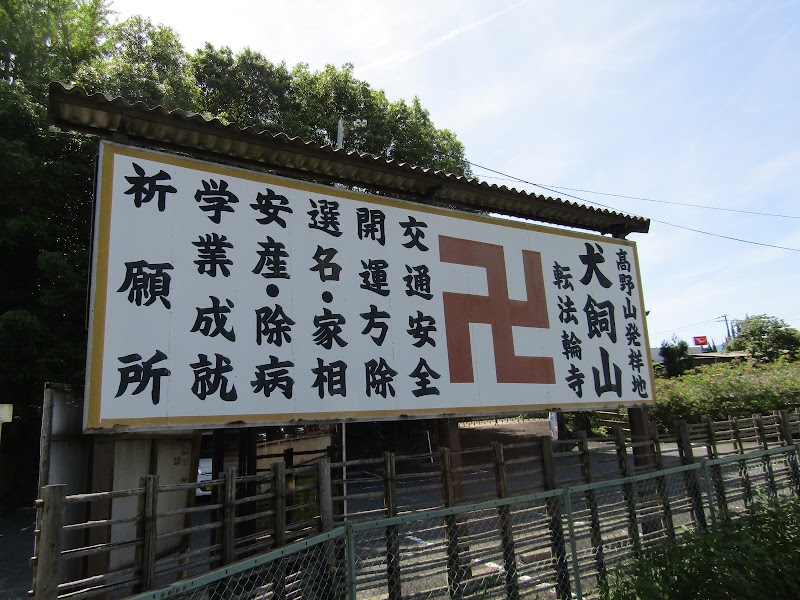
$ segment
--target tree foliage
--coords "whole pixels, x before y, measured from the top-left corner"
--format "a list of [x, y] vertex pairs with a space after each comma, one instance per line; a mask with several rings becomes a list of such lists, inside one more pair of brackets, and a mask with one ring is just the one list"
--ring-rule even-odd
[[[290, 69], [249, 49], [237, 54], [208, 45], [189, 55], [174, 30], [138, 16], [110, 26], [107, 0], [4, 0], [0, 2], [0, 183], [0, 250], [5, 258], [0, 264], [0, 388], [14, 403], [15, 423], [4, 431], [4, 449], [18, 439], [28, 443], [37, 436], [35, 419], [45, 381], [84, 383], [86, 336], [85, 328], [94, 171], [97, 149], [97, 140], [47, 129], [46, 92], [50, 80], [81, 84], [90, 92], [99, 92], [149, 104], [194, 111], [274, 133], [281, 132], [319, 143], [334, 143], [338, 120], [368, 119], [368, 128], [346, 134], [345, 147], [425, 166], [462, 173], [469, 172], [462, 145], [450, 131], [437, 129], [418, 100], [389, 102], [383, 92], [354, 77], [352, 64], [315, 71], [302, 64]], [[29, 487], [35, 486], [35, 454], [29, 452], [15, 463], [15, 491], [27, 487], [22, 477], [30, 474]]]
[[800, 348], [800, 331], [791, 327], [781, 319], [766, 315], [755, 315], [738, 322], [735, 326], [736, 333], [726, 345], [726, 351], [742, 351], [750, 353], [755, 359], [771, 362], [786, 354], [796, 357]]
[[693, 360], [689, 354], [687, 342], [680, 340], [674, 336], [671, 342], [665, 341], [662, 342], [659, 353], [663, 360], [664, 373], [666, 377], [676, 377], [681, 375], [693, 366]]
[[714, 364], [695, 368], [679, 377], [664, 379], [656, 379], [654, 392], [658, 402], [650, 410], [651, 421], [671, 430], [676, 420], [687, 420], [691, 422], [700, 422], [708, 416], [717, 421], [733, 417], [748, 417], [754, 414], [768, 414], [776, 410], [800, 407], [800, 363], [780, 360], [772, 363], [750, 361]]

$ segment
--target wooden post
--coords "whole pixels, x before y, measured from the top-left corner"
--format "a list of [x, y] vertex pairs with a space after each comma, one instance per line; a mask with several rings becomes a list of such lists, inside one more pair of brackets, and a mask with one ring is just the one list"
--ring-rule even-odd
[[[465, 574], [463, 569], [464, 563], [460, 556], [459, 527], [456, 515], [446, 515], [445, 519], [447, 552], [448, 556], [447, 567], [448, 589], [451, 600], [462, 600], [464, 596], [464, 586], [463, 581]], [[440, 462], [441, 470], [443, 503], [445, 507], [451, 507], [455, 505], [455, 499], [451, 458], [449, 448], [440, 447]]]
[[223, 503], [222, 532], [222, 564], [226, 565], [234, 562], [235, 520], [236, 478], [236, 471], [233, 467], [224, 471], [224, 483], [222, 505]]
[[286, 543], [286, 526], [287, 522], [286, 515], [286, 496], [287, 492], [286, 481], [286, 465], [282, 462], [277, 462], [272, 464], [273, 487], [274, 493], [274, 515], [273, 532], [275, 543], [275, 547], [283, 547]]
[[[512, 525], [511, 518], [511, 509], [509, 505], [498, 506], [498, 514], [506, 587], [506, 596], [508, 600], [519, 600], [519, 586]], [[501, 499], [508, 498], [508, 490], [503, 447], [501, 443], [494, 441], [492, 445], [494, 457], [497, 496]]]
[[[553, 557], [556, 570], [556, 595], [563, 600], [572, 600], [571, 587], [565, 540], [562, 523], [560, 502], [559, 498], [551, 497], [546, 500], [546, 507], [551, 535]], [[544, 482], [546, 490], [556, 490], [557, 486], [554, 456], [551, 437], [544, 436], [540, 438]]]
[[[391, 525], [386, 527], [387, 570], [388, 600], [398, 600], [402, 599], [400, 564], [400, 550], [399, 529], [397, 525]], [[384, 452], [384, 495], [387, 518], [397, 516], [396, 479], [396, 466], [394, 452]]]
[[331, 460], [327, 457], [321, 457], [317, 463], [317, 487], [321, 526], [321, 532], [331, 531], [334, 528], [331, 474]]
[[[771, 493], [775, 494], [777, 490], [771, 461], [769, 454], [763, 458], [763, 463], [769, 489]], [[756, 415], [757, 428], [759, 441], [760, 445], [763, 450], [769, 449], [769, 444], [767, 439], [762, 416], [760, 415]]]
[[[776, 414], [780, 420], [780, 425], [781, 437], [784, 445], [789, 446], [794, 444], [791, 424], [787, 410], [779, 410]], [[796, 452], [789, 452], [786, 456], [790, 471], [790, 475], [794, 496], [800, 496], [800, 473], [798, 470], [797, 456]]]
[[35, 596], [37, 600], [55, 600], [58, 596], [58, 588], [61, 557], [61, 534], [63, 525], [66, 490], [65, 484], [43, 486], [41, 490], [42, 508], [38, 536], [35, 587]]
[[[727, 511], [727, 502], [723, 474], [720, 466], [715, 463], [712, 467], [712, 477], [719, 514], [724, 515]], [[714, 459], [719, 458], [717, 447], [717, 437], [713, 419], [709, 417], [706, 420], [706, 426], [708, 439], [707, 442], [707, 454], [709, 459]]]
[[[598, 583], [604, 589], [607, 585], [607, 572], [605, 564], [604, 545], [601, 533], [601, 527], [596, 496], [595, 491], [591, 489], [586, 492], [586, 498], [590, 513], [590, 533], [592, 545], [594, 549], [595, 561], [598, 575], [597, 576]], [[582, 477], [587, 484], [592, 483], [591, 462], [587, 434], [584, 430], [578, 433], [578, 447], [580, 455]]]
[[[626, 482], [623, 486], [623, 495], [627, 507], [628, 517], [628, 533], [634, 549], [634, 555], [637, 557], [641, 556], [642, 550], [637, 519], [636, 508], [633, 485]], [[620, 471], [623, 477], [628, 477], [631, 475], [627, 457], [627, 449], [624, 434], [621, 428], [614, 428], [617, 457]]]
[[[752, 499], [752, 488], [746, 463], [744, 458], [739, 461], [739, 475], [743, 483], [745, 505], [750, 506]], [[735, 444], [738, 454], [744, 456], [745, 451], [737, 418], [733, 418], [733, 423]]]
[[[685, 484], [687, 496], [690, 497], [695, 520], [701, 528], [705, 529], [707, 525], [702, 499], [702, 494], [699, 487], [699, 483], [696, 471], [687, 471], [684, 475]], [[684, 420], [675, 422], [678, 432], [678, 446], [681, 456], [682, 464], [689, 465], [695, 463], [691, 441], [688, 430], [688, 423]]]
[[147, 475], [142, 478], [144, 489], [144, 504], [142, 513], [143, 517], [142, 530], [143, 543], [141, 557], [141, 570], [140, 579], [142, 592], [148, 591], [154, 588], [155, 580], [156, 547], [157, 543], [157, 516], [159, 475]]
[[[666, 484], [665, 477], [661, 476], [657, 480], [656, 484], [663, 511], [663, 522], [669, 538], [674, 540], [675, 536], [674, 525], [669, 494]], [[656, 469], [660, 471], [664, 470], [663, 456], [661, 451], [660, 440], [657, 426], [652, 425], [652, 433], [653, 445], [655, 449]]]

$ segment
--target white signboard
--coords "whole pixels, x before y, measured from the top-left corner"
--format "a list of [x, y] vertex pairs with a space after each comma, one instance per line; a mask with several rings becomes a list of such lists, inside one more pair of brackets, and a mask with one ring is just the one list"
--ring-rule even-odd
[[652, 403], [652, 378], [635, 244], [630, 242], [429, 207], [106, 143], [102, 144], [96, 213], [86, 414], [86, 428], [187, 426], [476, 414], [557, 408], [570, 409]]

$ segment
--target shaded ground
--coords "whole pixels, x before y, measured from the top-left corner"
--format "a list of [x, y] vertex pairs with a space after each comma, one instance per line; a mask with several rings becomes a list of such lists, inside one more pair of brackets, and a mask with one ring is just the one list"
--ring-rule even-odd
[[29, 560], [33, 552], [35, 513], [33, 509], [23, 509], [11, 513], [0, 515], [0, 600], [13, 600], [26, 598], [31, 582], [31, 569], [29, 565]]

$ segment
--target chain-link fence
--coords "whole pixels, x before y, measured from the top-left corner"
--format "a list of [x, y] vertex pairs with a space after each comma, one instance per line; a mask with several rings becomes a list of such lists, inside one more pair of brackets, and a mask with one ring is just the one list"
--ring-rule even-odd
[[599, 595], [616, 565], [688, 530], [713, 527], [718, 519], [743, 513], [760, 497], [800, 494], [798, 467], [800, 444], [721, 458], [624, 478], [474, 504], [417, 512], [371, 522], [349, 523], [317, 537], [276, 550], [136, 598], [140, 600], [168, 598], [310, 600], [359, 599], [418, 600], [432, 598], [466, 599], [591, 598]]

